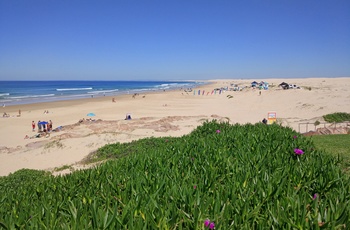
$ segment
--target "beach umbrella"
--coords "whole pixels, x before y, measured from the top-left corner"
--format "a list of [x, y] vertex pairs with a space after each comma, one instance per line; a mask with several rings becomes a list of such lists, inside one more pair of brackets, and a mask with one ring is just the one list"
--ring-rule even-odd
[[88, 113], [87, 116], [92, 117], [93, 116], [97, 116], [93, 113]]

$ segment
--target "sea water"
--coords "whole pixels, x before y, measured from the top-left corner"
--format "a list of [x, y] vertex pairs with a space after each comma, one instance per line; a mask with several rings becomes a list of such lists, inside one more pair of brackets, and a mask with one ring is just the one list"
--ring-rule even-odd
[[107, 96], [115, 96], [123, 94], [128, 94], [141, 93], [153, 91], [159, 91], [184, 88], [184, 89], [193, 88], [199, 85], [205, 84], [205, 82], [193, 81], [0, 81], [0, 105], [4, 106], [11, 105], [58, 101]]

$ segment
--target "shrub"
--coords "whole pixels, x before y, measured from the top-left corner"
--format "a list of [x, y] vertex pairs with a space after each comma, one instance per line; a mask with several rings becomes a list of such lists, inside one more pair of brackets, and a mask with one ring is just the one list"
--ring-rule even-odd
[[320, 121], [316, 120], [314, 123], [315, 127], [316, 126], [320, 125]]
[[338, 113], [328, 114], [323, 116], [324, 120], [331, 123], [334, 122], [339, 122], [350, 121], [350, 114], [348, 113], [340, 112], [336, 112]]

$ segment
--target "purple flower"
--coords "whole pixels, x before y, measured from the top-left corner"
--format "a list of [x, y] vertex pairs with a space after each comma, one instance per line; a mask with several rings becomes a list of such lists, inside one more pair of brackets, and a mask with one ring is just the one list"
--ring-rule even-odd
[[210, 223], [210, 220], [208, 219], [207, 218], [204, 222], [205, 227], [208, 227]]
[[298, 148], [294, 149], [294, 153], [297, 155], [303, 155], [304, 153], [304, 151], [300, 149], [296, 149]]
[[192, 187], [195, 189], [198, 187], [195, 185]]
[[218, 133], [222, 132], [220, 130], [216, 130], [216, 133], [220, 134]]
[[318, 194], [316, 192], [313, 196], [313, 200], [315, 200], [318, 196]]
[[215, 225], [214, 222], [211, 222], [209, 226], [210, 229], [215, 229]]
[[297, 136], [295, 135], [292, 137], [295, 139], [297, 139]]

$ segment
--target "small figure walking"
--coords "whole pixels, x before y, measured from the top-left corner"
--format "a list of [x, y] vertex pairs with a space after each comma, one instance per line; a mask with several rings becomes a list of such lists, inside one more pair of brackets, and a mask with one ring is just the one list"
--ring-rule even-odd
[[34, 121], [32, 121], [32, 129], [33, 133], [35, 130], [35, 126], [36, 126]]
[[41, 132], [42, 130], [42, 124], [40, 122], [42, 121], [39, 120], [37, 124], [38, 124], [38, 132]]
[[259, 97], [261, 95], [261, 91], [259, 91]]
[[49, 121], [48, 128], [49, 131], [52, 131], [53, 123], [50, 119]]

